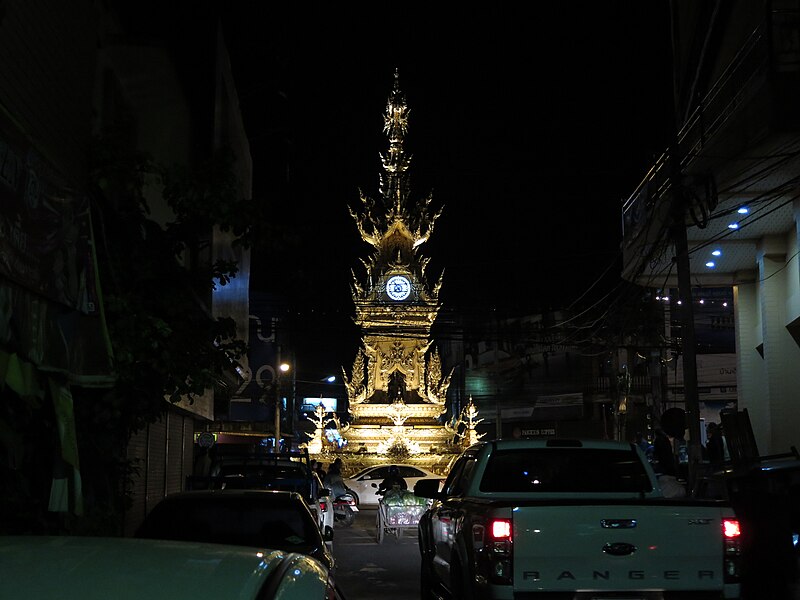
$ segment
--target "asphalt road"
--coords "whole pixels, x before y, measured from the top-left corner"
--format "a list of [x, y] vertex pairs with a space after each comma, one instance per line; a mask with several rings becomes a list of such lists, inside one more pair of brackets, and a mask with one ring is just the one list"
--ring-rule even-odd
[[400, 537], [390, 534], [386, 535], [382, 543], [377, 543], [376, 509], [364, 509], [359, 512], [353, 526], [349, 528], [335, 527], [333, 550], [337, 566], [337, 580], [347, 600], [417, 600], [419, 596], [419, 571], [420, 561], [415, 528], [403, 528]]

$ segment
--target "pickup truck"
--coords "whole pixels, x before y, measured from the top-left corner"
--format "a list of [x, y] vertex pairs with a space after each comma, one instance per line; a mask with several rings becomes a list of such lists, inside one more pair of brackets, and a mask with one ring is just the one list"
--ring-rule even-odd
[[705, 599], [740, 598], [741, 532], [739, 522], [729, 505], [723, 501], [664, 498], [650, 463], [637, 445], [624, 442], [562, 439], [484, 441], [466, 449], [456, 460], [440, 492], [436, 482], [421, 481], [414, 487], [414, 494], [434, 501], [418, 523], [422, 598], [447, 596], [456, 599], [642, 599]]

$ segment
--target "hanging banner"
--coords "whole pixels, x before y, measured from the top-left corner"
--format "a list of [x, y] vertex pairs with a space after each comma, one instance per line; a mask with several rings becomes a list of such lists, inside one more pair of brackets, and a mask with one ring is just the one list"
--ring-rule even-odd
[[[72, 467], [72, 512], [79, 516], [83, 514], [83, 498], [73, 400], [70, 388], [66, 385], [61, 384], [48, 377], [49, 386], [56, 418], [61, 450], [61, 458]], [[69, 485], [68, 478], [54, 478], [51, 493], [49, 509], [54, 512], [66, 512], [65, 507], [70, 506], [67, 501]]]
[[94, 269], [90, 244], [89, 206], [85, 195], [75, 192], [58, 172], [42, 158], [22, 135], [12, 133], [11, 125], [0, 123], [0, 273], [27, 290], [87, 314], [94, 314], [98, 307], [94, 292]]

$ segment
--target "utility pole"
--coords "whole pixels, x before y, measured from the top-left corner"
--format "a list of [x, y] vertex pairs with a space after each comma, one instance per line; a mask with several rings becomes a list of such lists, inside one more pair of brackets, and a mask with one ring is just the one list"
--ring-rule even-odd
[[282, 403], [282, 376], [290, 370], [290, 365], [287, 363], [281, 363], [276, 374], [276, 378], [274, 386], [275, 396], [274, 427], [275, 443], [273, 449], [274, 453], [280, 453], [281, 431]]
[[274, 421], [274, 432], [275, 442], [273, 448], [274, 453], [280, 453], [281, 427], [281, 376], [278, 375], [275, 387], [275, 398]]
[[685, 219], [686, 211], [685, 196], [682, 192], [680, 156], [676, 137], [670, 152], [671, 170], [670, 184], [671, 194], [671, 235], [675, 248], [675, 261], [677, 269], [679, 292], [683, 365], [685, 409], [689, 433], [688, 446], [689, 469], [688, 488], [691, 492], [694, 487], [698, 465], [701, 459], [699, 400], [697, 384], [696, 344], [688, 242]]

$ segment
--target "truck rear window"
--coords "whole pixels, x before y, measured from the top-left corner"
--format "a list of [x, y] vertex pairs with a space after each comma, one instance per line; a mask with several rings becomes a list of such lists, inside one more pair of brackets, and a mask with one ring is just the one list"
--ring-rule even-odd
[[652, 486], [646, 471], [637, 455], [633, 451], [583, 448], [534, 448], [530, 449], [498, 450], [491, 455], [479, 487], [482, 492], [528, 493], [635, 493], [652, 491]]

